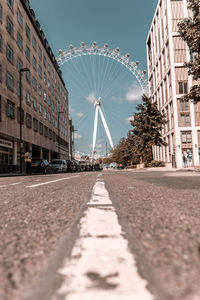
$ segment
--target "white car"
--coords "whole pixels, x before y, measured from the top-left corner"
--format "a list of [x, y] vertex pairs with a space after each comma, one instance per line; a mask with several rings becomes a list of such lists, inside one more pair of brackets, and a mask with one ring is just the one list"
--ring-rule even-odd
[[49, 165], [52, 169], [54, 172], [59, 173], [67, 172], [67, 165], [66, 160], [60, 159], [53, 159], [50, 163]]

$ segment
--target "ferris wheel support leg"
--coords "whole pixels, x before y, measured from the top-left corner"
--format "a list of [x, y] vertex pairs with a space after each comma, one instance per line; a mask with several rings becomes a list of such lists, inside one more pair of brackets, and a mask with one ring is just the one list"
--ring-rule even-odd
[[96, 105], [95, 112], [94, 126], [93, 133], [93, 144], [92, 151], [92, 155], [94, 158], [94, 154], [96, 143], [97, 129], [98, 117], [98, 111], [99, 107], [97, 106]]
[[104, 128], [106, 132], [110, 145], [112, 149], [114, 148], [112, 140], [109, 129], [108, 128], [107, 124], [102, 111], [100, 106], [99, 105], [99, 109], [103, 125], [104, 125]]

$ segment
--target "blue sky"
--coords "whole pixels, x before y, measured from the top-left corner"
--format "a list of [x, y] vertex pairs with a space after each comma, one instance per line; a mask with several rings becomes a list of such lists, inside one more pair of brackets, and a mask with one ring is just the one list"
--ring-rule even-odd
[[[146, 53], [145, 42], [157, 3], [157, 0], [59, 0], [30, 0], [30, 6], [33, 8], [55, 56], [57, 57], [59, 49], [67, 50], [70, 44], [77, 48], [82, 41], [88, 46], [95, 40], [98, 46], [102, 46], [107, 42], [110, 49], [120, 48], [120, 53], [130, 53], [132, 61], [139, 61], [139, 68], [142, 70], [147, 69], [146, 62]], [[141, 91], [134, 76], [122, 65], [107, 58], [94, 56], [87, 56], [78, 58], [64, 64], [61, 68], [66, 85], [69, 92], [70, 113], [72, 117], [75, 130], [75, 149], [83, 153], [90, 153], [91, 149], [94, 117], [94, 107], [92, 103], [93, 99], [97, 97], [102, 97], [102, 106], [114, 144], [117, 144], [121, 137], [126, 135], [131, 126], [127, 121], [133, 114], [136, 106], [141, 100]], [[97, 145], [96, 152], [104, 156], [106, 149], [106, 141], [109, 144], [100, 118], [98, 124]]]

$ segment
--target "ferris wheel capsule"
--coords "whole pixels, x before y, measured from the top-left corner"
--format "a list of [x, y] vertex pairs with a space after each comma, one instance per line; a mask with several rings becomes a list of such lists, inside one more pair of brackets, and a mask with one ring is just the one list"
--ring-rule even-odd
[[139, 64], [138, 60], [137, 62], [136, 60], [135, 65], [138, 66]]
[[60, 48], [59, 53], [60, 56], [61, 54], [62, 56], [63, 52]]
[[69, 49], [72, 50], [73, 49], [73, 45], [71, 44], [70, 43]]
[[85, 43], [83, 42], [81, 42], [81, 47], [84, 47], [85, 45]]
[[117, 48], [116, 47], [115, 52], [119, 52], [119, 48]]
[[108, 48], [108, 44], [106, 43], [104, 46], [104, 48], [108, 49], [106, 48]]
[[143, 73], [144, 76], [146, 74], [146, 70], [143, 70], [142, 74]]
[[126, 58], [130, 58], [130, 54], [128, 52], [125, 56]]
[[97, 45], [95, 41], [93, 43], [94, 48], [95, 46], [96, 48], [96, 44]]

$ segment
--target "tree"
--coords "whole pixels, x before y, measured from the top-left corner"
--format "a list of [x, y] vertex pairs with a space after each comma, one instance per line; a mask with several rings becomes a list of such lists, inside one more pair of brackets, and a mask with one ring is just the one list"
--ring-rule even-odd
[[[189, 62], [184, 64], [188, 69], [188, 73], [189, 75], [193, 75], [193, 79], [196, 81], [200, 79], [200, 4], [199, 0], [188, 0], [188, 5], [189, 9], [191, 9], [193, 13], [193, 17], [185, 19], [180, 23], [179, 24], [179, 32], [184, 41], [186, 42], [189, 48], [192, 58], [193, 59]], [[191, 87], [190, 92], [186, 95], [184, 96], [184, 100], [186, 101], [193, 100], [195, 104], [196, 103], [200, 101], [200, 84], [196, 84]]]
[[138, 105], [136, 108], [138, 112], [134, 114], [134, 118], [130, 121], [132, 126], [135, 127], [129, 131], [129, 140], [132, 139], [133, 148], [132, 151], [135, 156], [136, 160], [140, 157], [140, 162], [148, 162], [152, 161], [153, 157], [152, 150], [152, 146], [156, 146], [167, 145], [164, 141], [161, 135], [161, 131], [163, 126], [166, 122], [165, 116], [158, 109], [156, 103], [152, 103], [151, 98], [149, 98], [144, 95], [143, 98], [143, 103]]

